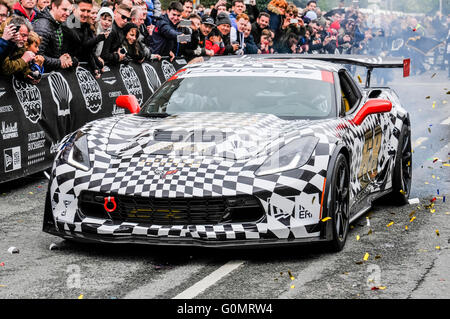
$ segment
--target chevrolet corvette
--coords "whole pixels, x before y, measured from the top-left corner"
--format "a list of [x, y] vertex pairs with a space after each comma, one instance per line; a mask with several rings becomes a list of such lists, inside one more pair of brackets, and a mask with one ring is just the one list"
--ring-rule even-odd
[[[116, 105], [130, 110], [131, 114], [95, 120], [62, 139], [51, 171], [43, 224], [43, 231], [68, 239], [90, 242], [129, 243], [226, 247], [324, 242], [333, 251], [343, 250], [349, 231], [350, 224], [369, 210], [374, 200], [383, 197], [399, 204], [407, 203], [412, 177], [411, 126], [408, 114], [391, 88], [370, 87], [370, 73], [375, 68], [403, 68], [407, 77], [409, 61], [353, 56], [262, 55], [216, 58], [182, 68], [164, 83], [142, 106], [134, 96], [119, 96]], [[368, 70], [364, 88], [354, 79], [344, 64], [363, 66]]]

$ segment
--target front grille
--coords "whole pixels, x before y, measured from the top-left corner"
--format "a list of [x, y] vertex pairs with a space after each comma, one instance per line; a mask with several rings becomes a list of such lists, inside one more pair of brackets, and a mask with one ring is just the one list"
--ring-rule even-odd
[[[79, 207], [84, 216], [110, 219], [121, 222], [133, 222], [157, 225], [211, 225], [223, 223], [244, 222], [253, 222], [261, 219], [264, 215], [264, 211], [257, 197], [244, 195], [231, 197], [158, 198], [150, 198], [134, 196], [118, 195], [84, 191], [80, 196]], [[116, 211], [109, 213], [105, 211], [104, 204], [104, 198], [112, 195], [117, 205]]]

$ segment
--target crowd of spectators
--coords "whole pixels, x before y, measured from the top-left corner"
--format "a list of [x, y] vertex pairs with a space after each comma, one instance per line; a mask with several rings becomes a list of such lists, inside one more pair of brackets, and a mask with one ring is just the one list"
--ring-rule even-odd
[[[94, 75], [99, 79], [106, 65], [168, 58], [183, 57], [189, 62], [199, 61], [207, 56], [228, 55], [290, 53], [317, 54], [357, 54], [382, 55], [392, 51], [394, 41], [399, 38], [405, 39], [428, 36], [444, 42], [448, 35], [450, 16], [444, 17], [440, 13], [432, 17], [399, 16], [392, 14], [373, 15], [365, 14], [355, 6], [345, 7], [342, 0], [336, 8], [323, 12], [314, 0], [307, 2], [305, 9], [283, 0], [271, 0], [264, 10], [259, 10], [255, 0], [220, 0], [209, 9], [200, 5], [195, 8], [192, 0], [172, 1], [166, 10], [162, 10], [160, 0], [105, 0], [99, 3], [94, 0], [19, 0], [11, 6], [6, 0], [0, 0], [0, 68], [3, 75], [19, 74], [32, 83], [38, 83], [42, 73], [57, 70], [75, 68], [79, 62], [87, 62]], [[424, 72], [420, 56], [413, 72]]]

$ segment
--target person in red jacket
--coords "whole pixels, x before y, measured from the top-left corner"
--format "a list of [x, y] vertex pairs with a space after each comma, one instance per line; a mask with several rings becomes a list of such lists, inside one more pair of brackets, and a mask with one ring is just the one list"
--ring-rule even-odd
[[19, 0], [19, 1], [15, 3], [13, 7], [12, 7], [14, 14], [25, 17], [29, 22], [33, 22], [34, 19], [36, 15], [35, 7], [37, 2], [37, 0]]
[[224, 42], [222, 40], [220, 31], [216, 28], [215, 28], [213, 29], [212, 29], [208, 36], [208, 40], [207, 38], [205, 42], [205, 49], [210, 50], [214, 51], [214, 55], [223, 55], [225, 48]]

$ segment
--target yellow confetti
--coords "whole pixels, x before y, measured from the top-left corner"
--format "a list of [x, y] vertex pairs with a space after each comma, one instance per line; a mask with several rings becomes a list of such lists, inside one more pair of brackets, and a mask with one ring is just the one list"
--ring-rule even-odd
[[439, 246], [434, 247], [437, 249], [435, 250], [440, 250], [442, 248]]
[[30, 192], [28, 193], [32, 195], [33, 193], [34, 192]]
[[0, 283], [0, 287], [8, 287], [5, 285], [1, 285]]
[[363, 258], [364, 261], [367, 261], [369, 258], [370, 254], [368, 253], [366, 253]]
[[368, 229], [370, 230], [368, 231], [367, 235], [371, 235], [372, 233], [372, 229]]
[[388, 287], [384, 286], [377, 287], [381, 290], [384, 290]]
[[434, 175], [432, 175], [432, 178], [435, 179], [437, 177]]
[[290, 278], [292, 281], [296, 279], [295, 278], [292, 274], [290, 270], [288, 270], [288, 274]]
[[326, 217], [320, 220], [323, 222], [327, 222], [325, 221], [331, 220], [331, 217]]
[[433, 110], [434, 109], [436, 105], [436, 101], [434, 101], [432, 105]]
[[391, 222], [385, 226], [390, 227], [394, 224], [394, 223], [393, 221]]
[[416, 216], [415, 216], [411, 218], [410, 221], [411, 222], [413, 222], [416, 218]]
[[450, 167], [450, 164], [449, 163], [445, 163], [444, 165], [443, 163], [443, 166]]
[[435, 231], [437, 236], [440, 236], [439, 230], [436, 229]]
[[408, 230], [408, 226], [406, 224], [405, 229], [406, 230]]
[[431, 214], [435, 213], [436, 209], [430, 209], [430, 213], [433, 213]]
[[291, 287], [289, 288], [294, 289], [295, 287], [295, 285], [291, 285]]
[[430, 184], [428, 183], [430, 182], [425, 182], [426, 185]]
[[79, 299], [83, 299], [84, 295], [83, 294], [79, 294], [81, 295], [77, 298]]
[[361, 240], [360, 239], [360, 235], [357, 235], [356, 238], [357, 241]]
[[407, 193], [403, 190], [400, 190], [400, 192], [403, 196], [404, 195]]
[[416, 212], [414, 211], [412, 211], [409, 215], [410, 218], [415, 215]]

